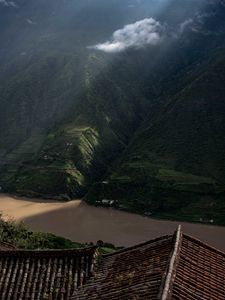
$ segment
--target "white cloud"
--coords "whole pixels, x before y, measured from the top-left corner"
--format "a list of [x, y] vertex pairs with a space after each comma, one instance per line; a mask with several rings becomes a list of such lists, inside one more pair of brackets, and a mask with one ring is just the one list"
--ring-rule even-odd
[[194, 20], [190, 18], [186, 20], [180, 24], [179, 32], [182, 33], [184, 32], [186, 28], [187, 28], [192, 24], [194, 23]]
[[161, 42], [163, 38], [164, 28], [161, 24], [152, 18], [147, 18], [140, 21], [125, 26], [121, 29], [118, 30], [113, 33], [111, 40], [105, 42], [105, 43], [94, 45], [96, 46], [90, 46], [89, 48], [98, 50], [111, 53], [120, 52], [132, 47], [134, 48], [138, 48], [142, 47], [146, 45], [156, 45]]
[[186, 30], [198, 33], [206, 34], [205, 33], [203, 30], [205, 21], [207, 18], [217, 15], [213, 12], [210, 13], [206, 13], [200, 14], [198, 13], [192, 18], [187, 19], [180, 23], [178, 31], [179, 35], [178, 37], [183, 34]]
[[15, 2], [6, 0], [0, 0], [0, 4], [4, 4], [2, 5], [7, 6], [16, 7], [16, 6]]
[[28, 24], [32, 25], [36, 25], [37, 24], [30, 19], [28, 19], [26, 20]]

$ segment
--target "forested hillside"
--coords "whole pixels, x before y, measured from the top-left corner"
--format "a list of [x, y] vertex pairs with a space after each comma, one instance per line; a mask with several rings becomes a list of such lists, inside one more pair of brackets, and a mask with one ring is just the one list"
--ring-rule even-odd
[[119, 207], [133, 211], [150, 212], [156, 216], [190, 220], [196, 221], [203, 220], [207, 221], [211, 220], [224, 225], [225, 191], [224, 184], [225, 154], [224, 150], [225, 146], [222, 127], [225, 121], [225, 103], [224, 99], [225, 91], [223, 83], [225, 76], [224, 66], [225, 62], [224, 53], [217, 53], [217, 57], [202, 65], [201, 69], [183, 89], [177, 93], [166, 103], [145, 121], [121, 157], [112, 169], [104, 182], [96, 184], [88, 196], [90, 202], [106, 198], [116, 198], [119, 202]]
[[224, 224], [225, 151], [224, 102], [225, 56], [225, 1], [193, 0], [141, 0], [108, 1], [70, 0], [15, 0], [11, 1], [0, 1], [0, 40], [0, 186], [2, 191], [15, 192], [28, 196], [51, 197], [68, 200], [75, 197], [85, 197], [91, 203], [99, 202], [103, 199], [115, 199], [119, 208], [143, 213], [147, 212], [156, 216], [187, 219], [197, 221], [202, 219]]

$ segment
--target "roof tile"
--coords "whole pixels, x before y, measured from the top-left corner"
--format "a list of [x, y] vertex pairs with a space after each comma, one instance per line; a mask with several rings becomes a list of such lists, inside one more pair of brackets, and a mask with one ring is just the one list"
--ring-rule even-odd
[[174, 235], [166, 236], [103, 256], [97, 256], [97, 249], [94, 247], [86, 249], [33, 251], [16, 250], [7, 244], [0, 243], [0, 299], [19, 300], [55, 300], [59, 299], [88, 300], [187, 300], [225, 300], [225, 254], [185, 234], [184, 235], [179, 227]]
[[31, 299], [35, 300], [44, 299], [69, 299], [72, 295], [75, 289], [84, 284], [86, 280], [92, 276], [92, 267], [95, 258], [96, 248], [92, 248], [79, 250], [69, 250], [65, 251], [61, 250], [47, 251], [28, 251], [20, 250], [0, 251], [0, 291], [1, 299]]
[[95, 277], [88, 282], [88, 284], [74, 291], [74, 299], [84, 300], [89, 299], [108, 300], [151, 299], [156, 299], [165, 274], [173, 247], [174, 236], [167, 236], [162, 238], [158, 239], [133, 247], [103, 257], [100, 261], [98, 271]]

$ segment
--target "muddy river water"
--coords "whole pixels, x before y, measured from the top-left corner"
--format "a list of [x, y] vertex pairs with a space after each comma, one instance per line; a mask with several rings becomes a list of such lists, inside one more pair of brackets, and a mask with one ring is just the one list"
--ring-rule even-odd
[[158, 220], [129, 213], [118, 211], [112, 209], [92, 207], [80, 200], [76, 200], [69, 202], [59, 202], [47, 200], [33, 199], [28, 199], [4, 194], [0, 194], [0, 210], [3, 215], [11, 217], [19, 221], [23, 221], [31, 227], [31, 229], [38, 231], [50, 232], [78, 242], [94, 242], [101, 240], [118, 245], [128, 246], [164, 235], [173, 233], [177, 226], [181, 224], [184, 232], [200, 239], [221, 250], [225, 251], [225, 227], [209, 225], [197, 224]]

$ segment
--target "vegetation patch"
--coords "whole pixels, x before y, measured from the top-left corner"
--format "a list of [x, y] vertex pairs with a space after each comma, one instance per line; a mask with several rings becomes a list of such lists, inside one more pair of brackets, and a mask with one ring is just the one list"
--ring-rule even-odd
[[[16, 222], [12, 219], [7, 218], [7, 219], [0, 215], [0, 241], [8, 243], [13, 245], [17, 248], [22, 249], [32, 249], [30, 250], [39, 249], [71, 249], [89, 247], [95, 245], [92, 243], [87, 243], [83, 244], [71, 241], [71, 240], [60, 237], [50, 233], [36, 232], [33, 231], [27, 226], [22, 222]], [[104, 243], [103, 241], [97, 241], [96, 244], [99, 248], [99, 252], [102, 254], [106, 254], [111, 253], [122, 248], [123, 247], [117, 247], [112, 244], [108, 243]]]

